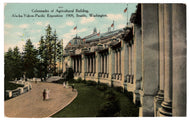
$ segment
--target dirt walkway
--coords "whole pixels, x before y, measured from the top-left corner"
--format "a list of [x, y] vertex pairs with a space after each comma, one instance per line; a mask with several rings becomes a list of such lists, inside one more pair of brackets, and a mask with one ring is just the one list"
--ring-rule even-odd
[[[52, 115], [60, 110], [66, 106], [70, 103], [76, 98], [77, 94], [77, 92], [72, 92], [71, 88], [63, 88], [62, 84], [46, 83], [41, 82], [36, 84], [34, 83], [32, 83], [32, 90], [27, 93], [24, 94], [14, 98], [7, 101], [5, 101], [5, 106], [4, 104], [5, 110], [5, 116], [8, 117], [16, 117], [35, 118], [48, 117]], [[44, 89], [49, 89], [50, 91], [50, 99], [46, 101], [43, 101], [42, 97], [42, 93]]]

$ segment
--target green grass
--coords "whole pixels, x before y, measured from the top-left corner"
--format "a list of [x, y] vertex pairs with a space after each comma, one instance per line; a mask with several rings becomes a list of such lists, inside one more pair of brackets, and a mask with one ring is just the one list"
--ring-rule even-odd
[[[70, 104], [68, 106], [52, 116], [50, 117], [96, 117], [97, 114], [99, 109], [100, 109], [101, 104], [105, 102], [106, 101], [104, 98], [104, 92], [100, 91], [95, 87], [97, 86], [87, 86], [86, 84], [80, 83], [75, 83], [75, 88], [77, 89], [78, 93], [78, 95], [76, 99]], [[120, 100], [121, 110], [120, 115], [121, 117], [138, 116], [138, 107], [137, 107], [122, 93], [116, 92], [116, 93]]]

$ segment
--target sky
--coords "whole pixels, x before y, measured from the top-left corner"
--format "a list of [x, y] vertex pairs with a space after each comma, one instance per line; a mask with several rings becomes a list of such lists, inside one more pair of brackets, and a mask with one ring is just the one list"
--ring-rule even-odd
[[[8, 51], [8, 48], [13, 48], [18, 46], [21, 52], [23, 50], [23, 46], [28, 38], [30, 38], [34, 46], [37, 48], [39, 44], [40, 37], [45, 34], [45, 30], [48, 24], [52, 27], [52, 31], [56, 31], [59, 40], [63, 39], [63, 43], [64, 47], [72, 38], [76, 36], [76, 34], [82, 38], [92, 33], [95, 26], [98, 32], [103, 33], [108, 31], [108, 27], [110, 27], [114, 20], [114, 29], [119, 29], [125, 27], [127, 22], [127, 18], [130, 19], [131, 13], [135, 13], [137, 4], [117, 3], [87, 3], [83, 3], [79, 4], [75, 3], [64, 3], [60, 4], [50, 3], [9, 3], [4, 5], [4, 52]], [[89, 14], [106, 15], [103, 17], [90, 17]], [[55, 10], [63, 11], [68, 10], [74, 10], [74, 12], [59, 12]], [[57, 15], [60, 17], [47, 17], [47, 14], [53, 15]], [[127, 13], [123, 13], [125, 8], [127, 8]], [[77, 14], [83, 17], [76, 17]], [[77, 26], [76, 30], [72, 29]], [[14, 17], [19, 15], [21, 17]], [[71, 16], [67, 14], [72, 14]], [[26, 16], [30, 15], [30, 17]], [[43, 17], [40, 15], [44, 15]]]

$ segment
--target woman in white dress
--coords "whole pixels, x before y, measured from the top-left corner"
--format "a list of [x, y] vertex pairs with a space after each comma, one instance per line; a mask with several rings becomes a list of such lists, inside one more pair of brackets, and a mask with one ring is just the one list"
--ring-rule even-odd
[[63, 87], [65, 88], [65, 80], [63, 83]]
[[50, 92], [47, 88], [46, 91], [46, 100], [50, 99], [49, 98], [49, 92]]

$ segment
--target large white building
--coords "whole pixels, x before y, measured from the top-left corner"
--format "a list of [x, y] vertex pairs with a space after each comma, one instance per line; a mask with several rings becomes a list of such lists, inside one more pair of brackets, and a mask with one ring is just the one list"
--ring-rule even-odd
[[122, 29], [112, 31], [108, 30], [108, 32], [102, 33], [97, 33], [96, 27], [91, 34], [83, 38], [77, 36], [69, 42], [64, 51], [64, 62], [63, 67], [65, 72], [67, 67], [71, 67], [74, 71], [75, 80], [80, 77], [86, 80], [92, 80], [114, 86], [119, 86], [128, 91], [133, 93], [133, 102], [136, 104], [140, 103], [139, 110], [139, 116], [186, 116], [186, 6], [182, 4], [138, 4], [137, 7], [136, 13], [131, 15], [131, 24]]

